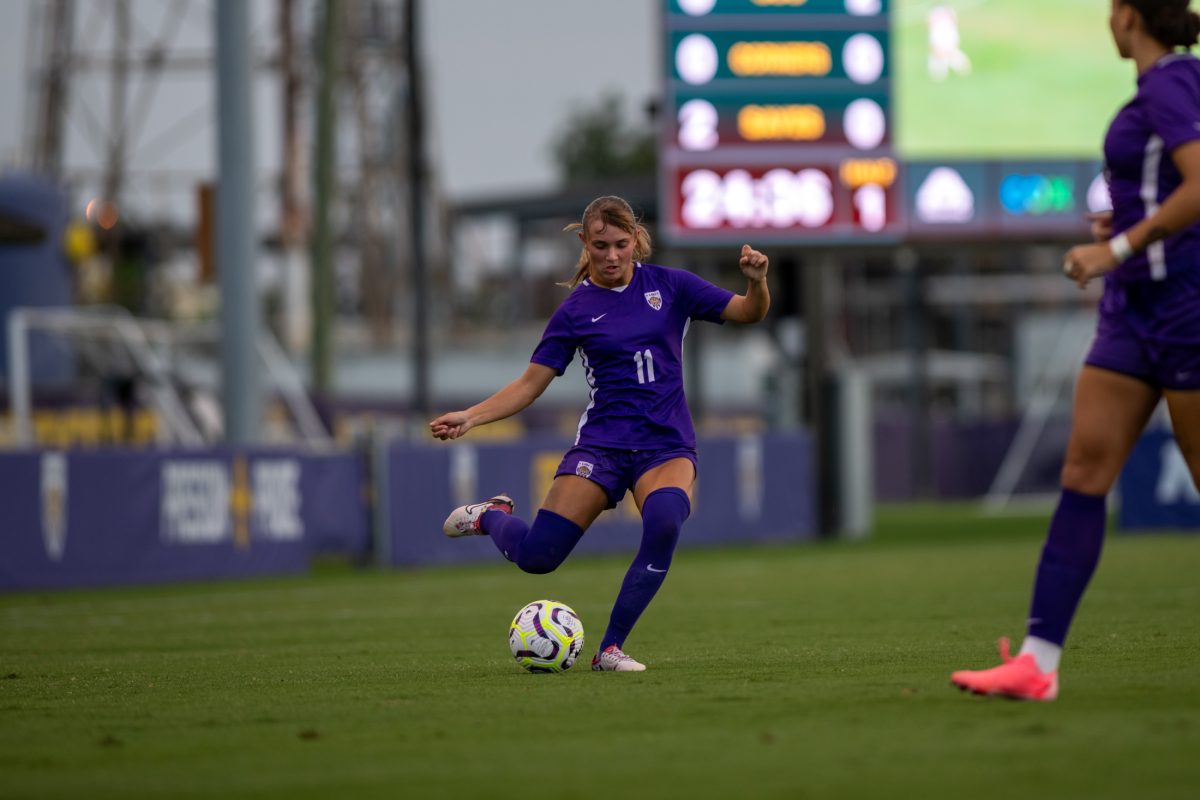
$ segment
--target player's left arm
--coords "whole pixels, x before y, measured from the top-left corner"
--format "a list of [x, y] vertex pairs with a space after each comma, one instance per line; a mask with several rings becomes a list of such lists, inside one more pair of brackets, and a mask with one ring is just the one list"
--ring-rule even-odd
[[1179, 145], [1172, 151], [1171, 156], [1182, 177], [1180, 185], [1165, 199], [1159, 209], [1124, 232], [1124, 242], [1119, 236], [1102, 243], [1077, 246], [1068, 252], [1064, 261], [1064, 271], [1082, 287], [1092, 279], [1108, 272], [1132, 255], [1200, 220], [1200, 140], [1191, 140]]
[[770, 294], [766, 278], [769, 265], [768, 256], [752, 248], [748, 245], [743, 245], [739, 261], [739, 268], [748, 281], [746, 293], [741, 295], [734, 295], [729, 301], [721, 315], [722, 320], [745, 323], [760, 322], [766, 315], [770, 305]]

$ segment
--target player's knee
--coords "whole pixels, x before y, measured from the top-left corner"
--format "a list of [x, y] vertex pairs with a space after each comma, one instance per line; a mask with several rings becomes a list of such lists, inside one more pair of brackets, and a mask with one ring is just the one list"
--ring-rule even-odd
[[669, 527], [680, 528], [690, 514], [690, 501], [686, 492], [682, 489], [675, 487], [667, 487], [655, 490], [648, 495], [643, 503], [642, 514], [644, 524], [651, 527]]
[[539, 552], [527, 555], [523, 553], [519, 555], [515, 563], [523, 571], [530, 574], [547, 574], [556, 570], [561, 564], [563, 560], [552, 553]]
[[1094, 495], [1105, 495], [1111, 488], [1119, 472], [1121, 464], [1118, 456], [1102, 447], [1088, 447], [1076, 445], [1068, 448], [1060, 474], [1061, 485], [1065, 488], [1085, 494]]
[[643, 537], [639, 555], [651, 565], [648, 569], [654, 572], [664, 573], [670, 564], [683, 524], [690, 512], [690, 502], [684, 490], [672, 487], [657, 490], [649, 495], [643, 505]]
[[1066, 461], [1060, 473], [1060, 480], [1063, 487], [1083, 494], [1094, 495], [1105, 495], [1111, 488], [1116, 476], [1116, 471], [1103, 465], [1092, 462]]
[[579, 525], [564, 517], [544, 509], [540, 509], [514, 560], [520, 569], [530, 574], [545, 574], [553, 571], [562, 564], [578, 542], [583, 533], [583, 529]]

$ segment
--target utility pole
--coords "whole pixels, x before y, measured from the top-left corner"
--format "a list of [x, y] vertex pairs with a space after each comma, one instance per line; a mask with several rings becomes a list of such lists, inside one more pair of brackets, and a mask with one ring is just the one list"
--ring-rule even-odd
[[283, 101], [283, 165], [280, 188], [280, 234], [285, 272], [282, 309], [279, 329], [288, 349], [294, 353], [307, 349], [310, 343], [311, 324], [311, 308], [306, 247], [307, 224], [304, 188], [307, 182], [306, 162], [298, 120], [302, 87], [296, 46], [295, 0], [279, 0], [280, 71]]
[[252, 92], [253, 85], [247, 4], [239, 0], [218, 0], [216, 7], [217, 98], [218, 107], [217, 269], [220, 291], [222, 390], [226, 442], [239, 446], [259, 441], [263, 416], [258, 361], [260, 318], [257, 273], [257, 233], [255, 221]]
[[312, 297], [313, 319], [312, 364], [313, 385], [318, 392], [324, 394], [332, 390], [332, 341], [334, 287], [333, 272], [334, 241], [331, 216], [331, 209], [336, 200], [335, 146], [336, 128], [336, 88], [339, 65], [338, 51], [340, 6], [337, 0], [325, 0], [322, 24], [319, 81], [316, 111], [315, 187], [312, 244]]
[[109, 148], [103, 191], [103, 200], [119, 209], [119, 198], [124, 180], [126, 151], [127, 97], [129, 66], [129, 50], [131, 22], [130, 9], [127, 0], [116, 0], [114, 7], [114, 33], [115, 37], [110, 102], [110, 129], [112, 133], [108, 144]]
[[828, 324], [828, 310], [826, 306], [826, 284], [836, 264], [830, 254], [816, 253], [801, 263], [802, 277], [800, 282], [805, 329], [805, 368], [806, 422], [813, 435], [818, 533], [826, 537], [835, 536], [839, 528], [838, 511], [836, 505], [839, 490], [835, 437], [836, 410], [831, 401], [833, 397], [833, 383], [829, 367]]
[[374, 115], [379, 113], [373, 96], [378, 90], [378, 72], [380, 67], [395, 75], [402, 74], [402, 56], [397, 25], [383, 24], [369, 12], [375, 7], [359, 5], [357, 14], [348, 16], [345, 34], [348, 93], [352, 98], [359, 164], [357, 186], [346, 204], [352, 208], [356, 224], [360, 264], [360, 289], [364, 314], [372, 343], [378, 346], [389, 344], [393, 339], [394, 269], [387, 257], [387, 238], [399, 235], [398, 225], [389, 225], [386, 219], [390, 204], [387, 189], [394, 186], [401, 171], [386, 153], [398, 150], [394, 142], [399, 136], [388, 137], [385, 127], [377, 123]]
[[418, 13], [418, 0], [407, 0], [405, 11], [406, 62], [408, 83], [408, 169], [409, 187], [410, 249], [413, 277], [414, 328], [412, 361], [414, 369], [412, 407], [422, 420], [428, 415], [431, 407], [429, 385], [429, 371], [427, 249], [425, 245], [425, 221], [426, 167], [424, 159], [424, 112], [420, 76]]
[[73, 34], [74, 3], [70, 0], [53, 0], [42, 12], [49, 14], [49, 24], [45, 31], [45, 71], [41, 77], [40, 104], [38, 112], [38, 132], [34, 139], [34, 163], [37, 168], [47, 174], [57, 177], [61, 174], [63, 151], [63, 131], [69, 83], [68, 78], [68, 61], [70, 57]]

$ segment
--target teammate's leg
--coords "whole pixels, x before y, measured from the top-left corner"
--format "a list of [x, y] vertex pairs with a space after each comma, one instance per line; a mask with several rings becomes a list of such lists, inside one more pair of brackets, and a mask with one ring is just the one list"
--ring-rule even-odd
[[1200, 490], [1200, 390], [1165, 390], [1164, 394], [1171, 417], [1174, 435], [1189, 469], [1194, 485]]
[[1001, 644], [1006, 663], [992, 670], [955, 672], [951, 680], [962, 688], [986, 694], [999, 694], [1030, 699], [1053, 699], [1057, 692], [1057, 670], [1061, 649], [1078, 604], [1097, 566], [1104, 539], [1106, 518], [1105, 497], [1158, 401], [1159, 390], [1135, 378], [1085, 365], [1076, 384], [1072, 428], [1062, 472], [1060, 498], [1050, 524], [1036, 574], [1026, 639], [1017, 658], [1007, 659], [1007, 642]]
[[593, 670], [640, 671], [645, 667], [623, 653], [621, 648], [632, 629], [661, 586], [669, 569], [682, 525], [690, 513], [690, 493], [695, 477], [695, 466], [688, 458], [677, 458], [652, 468], [640, 477], [634, 487], [634, 498], [641, 511], [643, 523], [643, 535], [641, 545], [624, 579], [613, 608], [608, 626], [593, 662]]
[[1030, 614], [1029, 635], [1062, 646], [1079, 601], [1098, 563], [1106, 526], [1105, 499], [1159, 399], [1159, 390], [1135, 378], [1086, 365], [1079, 376], [1074, 405], [1072, 430], [1062, 470], [1062, 493], [1050, 525], [1038, 568]]

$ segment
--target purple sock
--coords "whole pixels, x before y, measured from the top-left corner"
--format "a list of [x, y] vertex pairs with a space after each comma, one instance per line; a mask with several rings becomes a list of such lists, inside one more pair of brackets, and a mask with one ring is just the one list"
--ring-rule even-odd
[[484, 513], [480, 518], [480, 528], [487, 533], [497, 548], [508, 561], [515, 561], [520, 544], [529, 530], [529, 526], [520, 518], [502, 511], [492, 510]]
[[1052, 518], [1037, 570], [1029, 619], [1028, 634], [1059, 645], [1063, 644], [1077, 607], [1098, 563], [1104, 539], [1106, 522], [1105, 496], [1086, 495], [1063, 488], [1055, 513]]
[[545, 574], [553, 571], [564, 561], [583, 535], [583, 529], [571, 520], [545, 509], [540, 509], [531, 527], [519, 518], [500, 511], [488, 511], [481, 516], [481, 528], [487, 533], [505, 558], [517, 564], [523, 571], [535, 574]]
[[655, 490], [645, 500], [642, 508], [643, 536], [640, 548], [626, 575], [610, 616], [610, 622], [598, 649], [602, 650], [612, 644], [622, 646], [632, 629], [663, 583], [670, 565], [683, 523], [690, 514], [690, 502], [686, 493], [682, 489], [671, 487]]

